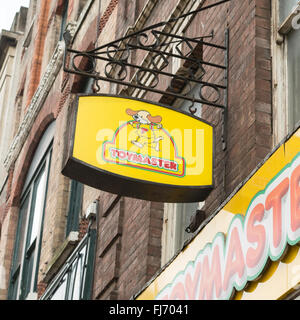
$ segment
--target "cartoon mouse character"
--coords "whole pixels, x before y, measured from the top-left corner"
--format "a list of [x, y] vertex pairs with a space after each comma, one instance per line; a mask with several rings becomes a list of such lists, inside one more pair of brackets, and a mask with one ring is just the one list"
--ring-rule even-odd
[[164, 138], [161, 136], [157, 136], [156, 134], [162, 127], [161, 120], [162, 122], [162, 116], [153, 116], [147, 111], [143, 110], [135, 111], [127, 108], [126, 113], [133, 117], [134, 121], [130, 121], [130, 123], [133, 127], [137, 129], [136, 132], [136, 139], [131, 141], [131, 143], [140, 148], [143, 148], [146, 144], [151, 146], [153, 148], [159, 153], [160, 149], [159, 142]]

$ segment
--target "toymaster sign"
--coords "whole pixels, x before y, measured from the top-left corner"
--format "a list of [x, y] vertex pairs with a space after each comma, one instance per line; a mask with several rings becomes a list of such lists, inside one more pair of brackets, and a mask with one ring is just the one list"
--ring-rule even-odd
[[241, 299], [278, 299], [299, 288], [300, 274], [300, 251], [298, 246], [300, 239], [300, 129], [294, 135], [276, 151], [238, 191], [177, 257], [141, 294], [138, 299], [179, 300], [226, 299], [232, 298]]
[[167, 107], [146, 102], [142, 100], [102, 95], [98, 96], [79, 96], [76, 110], [76, 116], [72, 124], [73, 130], [69, 153], [63, 172], [66, 176], [96, 188], [121, 195], [149, 200], [167, 202], [191, 202], [204, 200], [213, 189], [213, 126], [191, 115], [171, 109]]

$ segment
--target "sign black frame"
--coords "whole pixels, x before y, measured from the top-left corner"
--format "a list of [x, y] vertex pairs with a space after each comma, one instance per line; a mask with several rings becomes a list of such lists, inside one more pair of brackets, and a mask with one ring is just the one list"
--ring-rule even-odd
[[[183, 203], [204, 201], [214, 188], [215, 146], [215, 127], [210, 123], [186, 112], [179, 110], [175, 110], [167, 106], [142, 99], [106, 94], [82, 94], [77, 96], [76, 102], [73, 106], [73, 110], [69, 119], [68, 132], [66, 135], [65, 148], [63, 164], [62, 174], [70, 178], [97, 189], [123, 196], [158, 202], [179, 203]], [[116, 174], [93, 166], [73, 157], [74, 140], [76, 127], [79, 98], [90, 96], [104, 96], [121, 98], [130, 100], [134, 100], [156, 105], [190, 117], [205, 123], [212, 127], [213, 131], [213, 137], [212, 174], [212, 184], [201, 186], [182, 186], [160, 183], [137, 179]]]

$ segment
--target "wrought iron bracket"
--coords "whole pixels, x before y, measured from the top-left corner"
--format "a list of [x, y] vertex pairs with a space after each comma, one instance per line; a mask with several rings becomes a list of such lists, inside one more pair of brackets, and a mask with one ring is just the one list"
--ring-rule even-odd
[[[185, 101], [192, 101], [192, 106], [188, 109], [192, 114], [196, 113], [195, 103], [222, 109], [223, 120], [222, 129], [222, 139], [223, 149], [226, 150], [226, 144], [228, 97], [228, 59], [229, 31], [225, 31], [225, 43], [221, 45], [213, 42], [214, 35], [213, 31], [208, 34], [193, 38], [172, 33], [173, 27], [179, 20], [230, 1], [231, 0], [223, 0], [187, 13], [175, 18], [157, 24], [129, 34], [119, 39], [110, 42], [95, 49], [83, 52], [71, 48], [68, 31], [64, 36], [66, 47], [64, 59], [64, 71], [73, 74], [94, 78], [97, 91], [101, 90], [100, 82], [105, 81], [121, 85], [123, 95], [132, 95], [134, 89], [143, 94], [150, 92], [160, 95], [162, 99], [168, 97], [172, 102], [180, 100]], [[209, 54], [210, 58], [206, 60], [205, 56], [208, 51], [214, 51], [216, 56], [219, 51], [224, 54], [224, 65], [213, 61], [213, 54]], [[174, 63], [178, 66], [177, 71], [172, 71]], [[191, 92], [197, 84], [197, 94]]]

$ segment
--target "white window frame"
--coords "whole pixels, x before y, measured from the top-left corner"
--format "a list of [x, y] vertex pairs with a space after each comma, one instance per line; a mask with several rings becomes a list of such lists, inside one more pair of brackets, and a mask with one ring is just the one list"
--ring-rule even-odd
[[163, 226], [162, 237], [162, 246], [161, 265], [162, 267], [168, 263], [175, 255], [181, 251], [186, 242], [187, 242], [193, 237], [195, 233], [187, 233], [186, 230], [190, 223], [189, 219], [193, 217], [196, 213], [196, 210], [203, 208], [204, 202], [199, 203], [165, 203], [164, 208]]
[[279, 0], [275, 0], [271, 2], [272, 10], [272, 24], [271, 33], [272, 41], [271, 45], [273, 78], [272, 82], [273, 92], [273, 126], [274, 130], [273, 141], [274, 146], [280, 143], [293, 129], [289, 127], [289, 117], [288, 78], [288, 45], [286, 39], [290, 32], [300, 32], [300, 30], [293, 30], [292, 26], [293, 20], [297, 13], [296, 7], [292, 9], [289, 15], [281, 23], [280, 18], [280, 5]]

